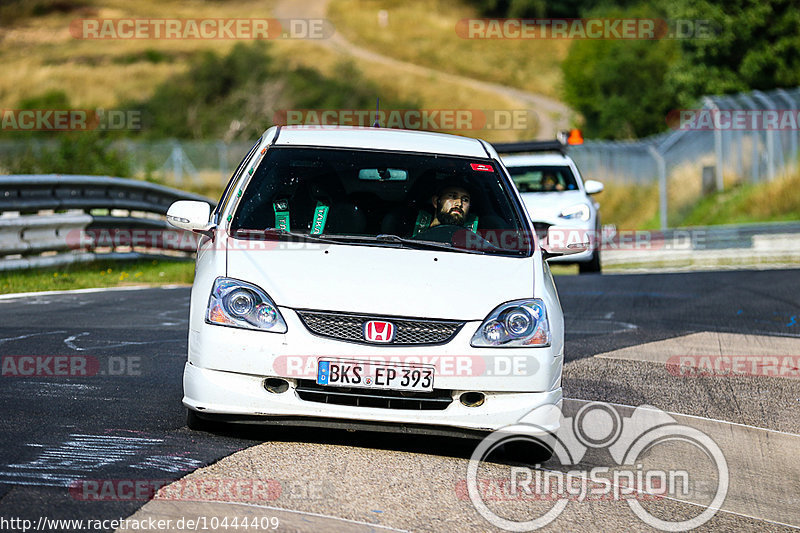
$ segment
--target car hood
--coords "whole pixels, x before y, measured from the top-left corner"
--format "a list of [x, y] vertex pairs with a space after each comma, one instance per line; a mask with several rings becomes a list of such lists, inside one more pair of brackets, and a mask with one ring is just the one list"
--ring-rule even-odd
[[579, 190], [572, 191], [544, 192], [534, 192], [520, 194], [530, 215], [533, 220], [541, 220], [557, 218], [560, 213], [567, 208], [582, 203], [587, 204], [591, 204], [585, 193]]
[[[274, 242], [272, 249], [252, 250], [227, 249], [227, 276], [253, 283], [264, 289], [279, 307], [384, 315], [462, 320], [483, 320], [497, 305], [511, 300], [534, 297], [534, 257], [510, 257], [452, 252], [390, 248], [377, 246]], [[241, 247], [244, 241], [235, 241], [233, 247]]]

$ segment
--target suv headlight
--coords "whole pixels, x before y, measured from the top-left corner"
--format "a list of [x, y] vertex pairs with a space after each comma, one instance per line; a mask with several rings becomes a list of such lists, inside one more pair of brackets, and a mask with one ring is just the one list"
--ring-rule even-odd
[[220, 277], [215, 280], [208, 303], [206, 317], [206, 323], [281, 333], [287, 332], [287, 326], [276, 305], [263, 290], [253, 284], [230, 278]]
[[519, 300], [503, 304], [495, 309], [483, 322], [471, 339], [471, 347], [527, 347], [545, 347], [550, 346], [550, 329], [544, 302], [540, 299]]
[[578, 204], [565, 209], [558, 216], [565, 219], [578, 219], [584, 221], [588, 220], [590, 216], [590, 210], [588, 205], [584, 204]]

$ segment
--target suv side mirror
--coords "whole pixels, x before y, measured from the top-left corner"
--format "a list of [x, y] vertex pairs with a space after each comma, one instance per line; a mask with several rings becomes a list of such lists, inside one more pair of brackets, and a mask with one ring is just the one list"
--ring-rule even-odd
[[544, 260], [553, 257], [576, 254], [588, 250], [591, 245], [591, 233], [584, 229], [554, 226], [548, 227], [547, 236], [540, 245], [543, 251]]
[[584, 182], [584, 186], [585, 192], [589, 195], [597, 194], [603, 191], [604, 187], [602, 183], [598, 181], [592, 180], [588, 180]]

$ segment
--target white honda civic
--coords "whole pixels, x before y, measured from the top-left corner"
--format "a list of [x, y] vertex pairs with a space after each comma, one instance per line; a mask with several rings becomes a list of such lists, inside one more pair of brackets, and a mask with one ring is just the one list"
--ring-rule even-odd
[[[203, 202], [181, 201], [171, 205], [167, 217], [172, 224], [201, 234], [191, 299], [188, 357], [184, 372], [184, 399], [190, 428], [201, 429], [211, 421], [305, 425], [432, 434], [478, 436], [517, 422], [539, 407], [560, 405], [564, 344], [563, 315], [546, 258], [584, 250], [581, 244], [551, 246], [538, 241], [520, 196], [493, 147], [484, 141], [450, 135], [390, 129], [298, 126], [269, 128], [239, 165], [214, 211]], [[543, 430], [555, 430], [552, 420], [542, 421]]]

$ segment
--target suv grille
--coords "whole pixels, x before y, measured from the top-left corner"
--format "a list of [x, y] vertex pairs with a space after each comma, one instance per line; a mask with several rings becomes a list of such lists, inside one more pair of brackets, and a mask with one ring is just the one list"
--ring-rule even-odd
[[363, 334], [363, 324], [370, 320], [385, 320], [395, 325], [395, 339], [388, 345], [423, 345], [442, 344], [451, 340], [465, 322], [432, 320], [396, 319], [395, 318], [313, 311], [297, 311], [298, 316], [307, 328], [314, 334], [346, 341], [372, 344], [365, 340]]
[[452, 402], [452, 392], [448, 390], [436, 389], [431, 393], [354, 388], [321, 386], [310, 380], [299, 380], [296, 389], [298, 395], [302, 400], [329, 404], [379, 408], [411, 410], [445, 410]]

